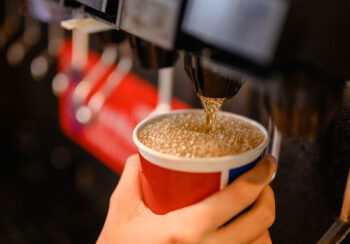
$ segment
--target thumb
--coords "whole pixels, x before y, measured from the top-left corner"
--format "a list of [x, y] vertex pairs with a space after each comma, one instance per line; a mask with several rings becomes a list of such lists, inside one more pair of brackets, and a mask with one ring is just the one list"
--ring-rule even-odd
[[112, 236], [113, 236], [116, 230], [116, 226], [127, 219], [134, 216], [137, 209], [144, 206], [142, 199], [142, 194], [140, 180], [140, 160], [138, 155], [132, 155], [127, 159], [125, 167], [119, 182], [110, 199], [109, 209], [106, 220], [99, 238], [97, 243], [115, 243], [107, 239]]
[[124, 169], [118, 184], [111, 197], [111, 200], [116, 199], [119, 203], [122, 202], [128, 204], [131, 202], [137, 202], [142, 201], [142, 194], [140, 176], [140, 160], [138, 155], [134, 154], [127, 159]]

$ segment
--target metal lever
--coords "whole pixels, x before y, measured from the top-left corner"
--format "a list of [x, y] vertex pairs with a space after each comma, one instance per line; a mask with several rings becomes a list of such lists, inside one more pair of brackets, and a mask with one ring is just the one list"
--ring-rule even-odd
[[106, 46], [99, 60], [82, 81], [78, 84], [74, 90], [73, 95], [73, 101], [77, 106], [81, 106], [85, 102], [88, 95], [92, 89], [98, 81], [107, 71], [116, 60], [117, 58], [117, 46], [113, 44]]
[[[62, 27], [67, 29], [72, 30], [72, 53], [71, 64], [73, 71], [77, 71], [80, 73], [86, 65], [88, 60], [89, 42], [89, 32], [85, 30], [84, 32], [79, 30], [84, 27], [89, 26], [83, 19], [74, 19], [72, 20], [62, 21], [61, 24]], [[55, 95], [59, 96], [66, 91], [69, 86], [69, 78], [67, 74], [63, 73], [59, 73], [53, 78], [52, 85], [52, 89]], [[94, 22], [91, 23], [94, 24]]]
[[33, 47], [33, 46], [39, 42], [41, 36], [41, 32], [40, 23], [37, 21], [29, 17], [28, 16], [25, 20], [25, 27], [24, 31], [23, 36], [11, 45], [7, 51], [7, 60], [10, 66], [16, 66], [20, 65], [23, 61], [28, 50]]
[[96, 33], [104, 31], [113, 29], [112, 27], [106, 24], [91, 18], [73, 18], [75, 19], [66, 20], [61, 22], [62, 27], [67, 30], [72, 30], [73, 41], [72, 54], [72, 65], [73, 69], [78, 71], [82, 70], [85, 66], [87, 62], [89, 45], [88, 44], [89, 34]]
[[327, 231], [317, 243], [318, 244], [336, 244], [341, 243], [350, 232], [350, 169], [349, 172], [345, 189], [342, 207], [340, 216], [339, 217]]
[[158, 114], [165, 113], [171, 110], [172, 86], [173, 88], [173, 76], [174, 68], [172, 67], [168, 67], [164, 68], [161, 68], [158, 72], [158, 102], [156, 108], [151, 112], [149, 116], [152, 116]]
[[56, 23], [48, 23], [48, 43], [46, 48], [36, 57], [32, 61], [30, 66], [30, 70], [32, 78], [37, 81], [43, 81], [47, 75], [50, 68], [53, 64], [58, 52], [59, 46], [63, 43], [64, 33], [63, 29]]
[[275, 157], [277, 163], [276, 170], [271, 179], [270, 182], [273, 181], [276, 175], [277, 170], [279, 161], [280, 149], [281, 148], [282, 136], [280, 132], [276, 126], [273, 122], [271, 118], [269, 118], [268, 132], [269, 134], [270, 141], [267, 147], [264, 152], [264, 156], [267, 155], [271, 155]]
[[[72, 51], [71, 66], [73, 70], [80, 73], [87, 64], [89, 47], [89, 35], [78, 30], [74, 28], [72, 35]], [[69, 82], [70, 78], [67, 74], [63, 73], [57, 73], [53, 79], [52, 84], [52, 88], [53, 92], [57, 97], [64, 93], [69, 86]]]
[[110, 74], [106, 81], [100, 89], [92, 96], [90, 100], [86, 106], [82, 106], [77, 109], [75, 116], [78, 122], [82, 124], [87, 124], [93, 121], [95, 117], [101, 109], [114, 90], [120, 83], [130, 71], [132, 67], [132, 60], [129, 58], [122, 58], [118, 64], [116, 69]]

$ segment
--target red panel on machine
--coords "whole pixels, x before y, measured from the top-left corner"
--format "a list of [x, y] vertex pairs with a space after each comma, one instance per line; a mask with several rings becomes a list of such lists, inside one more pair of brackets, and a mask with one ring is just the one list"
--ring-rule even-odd
[[[70, 64], [71, 62], [71, 44], [68, 40], [61, 50], [58, 62], [59, 71], [70, 75], [69, 87], [59, 98], [59, 110], [60, 124], [64, 133], [105, 164], [114, 171], [118, 173], [122, 172], [125, 161], [129, 155], [137, 153], [137, 149], [132, 140], [132, 133], [134, 128], [138, 123], [149, 115], [157, 105], [158, 97], [158, 89], [146, 81], [130, 73], [121, 81], [108, 98], [105, 103], [92, 122], [86, 125], [82, 124], [77, 121], [75, 116], [76, 108], [73, 101], [73, 92], [76, 86], [81, 79], [94, 65], [100, 57], [95, 53], [90, 51], [89, 58], [89, 62], [82, 75], [72, 73]], [[108, 76], [116, 66], [114, 66], [101, 79], [92, 90], [88, 98], [103, 84]], [[179, 109], [188, 108], [189, 106], [177, 99], [172, 99], [172, 109]]]

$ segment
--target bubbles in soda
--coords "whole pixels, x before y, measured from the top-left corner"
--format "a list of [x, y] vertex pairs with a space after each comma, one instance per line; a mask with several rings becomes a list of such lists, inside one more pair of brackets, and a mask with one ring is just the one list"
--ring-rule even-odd
[[206, 112], [196, 113], [187, 112], [179, 114], [165, 115], [147, 124], [139, 130], [138, 137], [141, 142], [148, 147], [156, 151], [181, 157], [190, 158], [200, 158], [226, 156], [238, 154], [248, 151], [260, 145], [264, 139], [264, 135], [260, 129], [242, 120], [223, 115], [221, 114], [217, 115], [217, 121], [215, 126], [215, 130], [209, 133], [206, 121]]

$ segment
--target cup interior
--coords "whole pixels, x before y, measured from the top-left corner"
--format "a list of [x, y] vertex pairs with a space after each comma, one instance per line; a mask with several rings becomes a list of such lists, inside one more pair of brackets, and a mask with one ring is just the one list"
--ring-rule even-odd
[[159, 152], [152, 149], [143, 144], [138, 138], [138, 133], [140, 129], [158, 119], [172, 114], [189, 113], [203, 113], [203, 109], [186, 109], [184, 110], [176, 110], [168, 113], [156, 115], [145, 119], [136, 126], [133, 133], [133, 138], [134, 142], [138, 148], [140, 154], [149, 161], [160, 166], [177, 170], [186, 171], [192, 171], [207, 172], [220, 171], [224, 169], [230, 169], [242, 166], [253, 161], [261, 155], [268, 143], [269, 139], [267, 131], [263, 125], [253, 120], [243, 116], [228, 112], [218, 111], [218, 114], [238, 119], [257, 127], [263, 133], [265, 137], [262, 143], [253, 149], [240, 154], [217, 157], [195, 158], [186, 158]]

